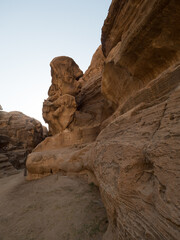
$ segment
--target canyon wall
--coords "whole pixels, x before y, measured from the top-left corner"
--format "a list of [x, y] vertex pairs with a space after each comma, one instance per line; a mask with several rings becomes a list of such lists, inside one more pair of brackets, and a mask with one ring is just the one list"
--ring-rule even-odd
[[[29, 156], [27, 161], [28, 173], [28, 179], [35, 179], [61, 171], [65, 174], [75, 174], [87, 176], [89, 182], [93, 182], [98, 185], [106, 208], [109, 222], [108, 230], [104, 236], [104, 240], [131, 240], [138, 239], [147, 240], [151, 239], [158, 240], [178, 240], [180, 236], [180, 194], [178, 190], [180, 186], [179, 174], [180, 144], [180, 24], [180, 2], [176, 0], [139, 0], [133, 1], [113, 0], [102, 30], [102, 51], [100, 46], [92, 59], [91, 65], [84, 75], [76, 77], [71, 76], [69, 81], [73, 89], [78, 83], [78, 91], [67, 92], [74, 99], [73, 111], [66, 113], [70, 120], [51, 137], [46, 138]], [[61, 119], [61, 111], [56, 115]], [[63, 77], [58, 79], [60, 86]], [[54, 71], [52, 71], [52, 83], [54, 78]], [[60, 64], [57, 68], [65, 67]], [[80, 73], [79, 67], [75, 66]], [[68, 75], [65, 70], [64, 76]], [[68, 111], [65, 107], [63, 111]]]
[[[43, 108], [43, 114], [45, 121], [49, 124], [50, 132], [53, 136], [47, 137], [42, 143], [37, 146], [29, 157], [27, 162], [28, 172], [28, 179], [34, 179], [61, 171], [67, 172], [67, 169], [72, 169], [72, 172], [77, 172], [73, 165], [76, 164], [80, 172], [83, 164], [79, 163], [76, 163], [76, 159], [74, 160], [74, 154], [79, 155], [79, 150], [82, 151], [94, 141], [102, 129], [104, 120], [111, 116], [114, 111], [112, 104], [107, 100], [106, 100], [101, 92], [102, 73], [105, 59], [102, 51], [102, 47], [99, 46], [94, 55], [87, 71], [83, 74], [76, 63], [70, 57], [58, 57], [53, 60], [50, 65], [51, 66], [52, 84], [49, 91], [49, 95], [48, 99], [44, 101]], [[66, 82], [66, 88], [68, 92], [64, 90], [64, 80], [68, 75]], [[74, 70], [69, 71], [69, 67], [68, 66], [73, 64]], [[52, 87], [54, 84], [54, 79], [58, 79], [56, 82], [56, 87]], [[62, 74], [57, 74], [57, 71], [54, 71], [55, 65], [57, 70]], [[65, 97], [73, 100], [71, 101], [65, 101]], [[53, 94], [51, 94], [51, 88], [55, 89]], [[74, 73], [78, 73], [78, 77], [75, 77]], [[72, 166], [69, 165], [69, 161], [72, 161]], [[62, 102], [59, 106], [58, 101]]]

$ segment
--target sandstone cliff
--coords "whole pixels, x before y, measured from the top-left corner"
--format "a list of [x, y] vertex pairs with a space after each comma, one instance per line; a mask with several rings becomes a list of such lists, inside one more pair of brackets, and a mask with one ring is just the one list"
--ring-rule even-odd
[[42, 126], [40, 122], [23, 114], [20, 112], [8, 112], [0, 111], [0, 171], [1, 175], [6, 174], [13, 173], [15, 172], [14, 168], [19, 169], [24, 167], [25, 161], [27, 157], [28, 153], [30, 153], [33, 149], [38, 144], [44, 139]]
[[[49, 91], [49, 98], [43, 103], [43, 115], [46, 121], [49, 125], [50, 131], [53, 136], [47, 138], [40, 144], [36, 148], [28, 159], [27, 165], [29, 174], [28, 175], [28, 179], [37, 178], [61, 171], [65, 171], [66, 168], [71, 168], [74, 173], [76, 171], [73, 166], [69, 167], [68, 160], [74, 157], [74, 153], [79, 154], [79, 150], [84, 148], [96, 139], [102, 127], [102, 123], [112, 114], [113, 108], [104, 97], [101, 92], [102, 71], [103, 69], [105, 59], [100, 45], [95, 53], [88, 69], [84, 75], [75, 62], [70, 57], [59, 57], [54, 59], [50, 65], [52, 69], [51, 73], [52, 75], [52, 84]], [[63, 99], [63, 103], [67, 105], [61, 107], [57, 106], [58, 99]], [[71, 91], [65, 91], [62, 83], [66, 77], [68, 75], [66, 82], [66, 89], [71, 89]], [[52, 95], [51, 90], [54, 83], [54, 79], [57, 79], [56, 87]], [[57, 75], [54, 70], [54, 65], [61, 74]], [[69, 71], [69, 65], [73, 65], [74, 70]], [[72, 101], [66, 102], [64, 98], [72, 99]], [[73, 161], [72, 165], [74, 164], [78, 166], [80, 164]], [[74, 73], [78, 73], [76, 78]], [[65, 163], [62, 161], [66, 158]], [[61, 167], [61, 163], [65, 166]], [[47, 116], [50, 116], [48, 120]]]
[[85, 74], [80, 78], [78, 91], [72, 94], [74, 103], [73, 117], [59, 133], [41, 143], [28, 158], [28, 179], [34, 179], [61, 171], [68, 174], [74, 173], [86, 176], [98, 186], [107, 211], [109, 222], [108, 230], [104, 236], [104, 240], [112, 240], [141, 239], [145, 240], [154, 239], [178, 240], [180, 236], [179, 186], [180, 130], [180, 24], [180, 4], [179, 0], [125, 1], [113, 0], [106, 20], [102, 29], [102, 49], [104, 56], [99, 48], [92, 60], [91, 65]]

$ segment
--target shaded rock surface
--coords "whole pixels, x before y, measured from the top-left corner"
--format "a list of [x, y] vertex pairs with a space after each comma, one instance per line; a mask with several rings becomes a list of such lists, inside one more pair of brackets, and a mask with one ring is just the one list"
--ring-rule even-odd
[[105, 59], [102, 52], [102, 48], [103, 47], [99, 46], [92, 58], [91, 64], [90, 65], [88, 69], [80, 80], [85, 81], [82, 85], [81, 90], [76, 96], [76, 100], [77, 102], [78, 108], [75, 114], [75, 118], [71, 125], [74, 127], [72, 128], [78, 127], [82, 127], [86, 126], [92, 127], [97, 126], [101, 127], [102, 123], [106, 119], [111, 115], [114, 110], [111, 104], [106, 100], [101, 92], [101, 88], [102, 74], [104, 65], [104, 61]]
[[1, 198], [0, 205], [0, 239], [5, 240], [33, 240], [31, 239], [47, 240], [51, 239], [56, 240], [97, 240], [101, 239], [107, 227], [107, 221], [106, 212], [100, 197], [98, 189], [93, 185], [89, 185], [79, 178], [71, 176], [63, 176], [59, 174], [35, 181], [28, 182], [24, 180], [22, 173], [17, 175], [2, 179], [0, 179]]
[[162, 0], [144, 1], [140, 0], [134, 1], [124, 1], [114, 0], [109, 10], [109, 13], [102, 29], [102, 45], [103, 51], [106, 57], [106, 62], [103, 75], [102, 88], [103, 93], [110, 100], [116, 104], [121, 104], [137, 91], [142, 88], [164, 71], [178, 62], [180, 55], [180, 40], [179, 36], [180, 28], [176, 23], [180, 21], [180, 4], [178, 0]]
[[13, 175], [19, 173], [19, 169], [18, 171], [9, 161], [7, 156], [5, 155], [7, 154], [4, 154], [0, 153], [0, 178], [4, 178], [2, 177]]
[[[86, 176], [89, 181], [99, 186], [101, 196], [106, 208], [109, 222], [108, 229], [104, 236], [103, 240], [132, 240], [137, 239], [178, 240], [180, 236], [180, 194], [177, 190], [180, 186], [179, 163], [180, 151], [180, 34], [178, 22], [180, 22], [180, 4], [179, 0], [127, 1], [113, 0], [106, 20], [102, 29], [102, 49], [104, 57], [99, 47], [87, 72], [79, 80], [81, 84], [79, 92], [74, 95], [77, 107], [74, 113], [73, 120], [64, 131], [52, 137], [48, 138], [38, 146], [28, 158], [28, 179], [40, 178], [60, 171], [64, 173], [73, 173]], [[84, 130], [84, 134], [88, 134], [87, 127], [91, 132], [94, 127], [98, 128], [96, 133], [85, 142], [79, 129]], [[99, 64], [95, 63], [97, 59]]]
[[20, 112], [9, 112], [0, 111], [0, 169], [1, 175], [13, 173], [17, 171], [12, 169], [18, 169], [23, 168], [28, 154], [32, 151], [32, 149], [44, 139], [42, 126], [40, 122], [34, 119], [27, 116]]
[[102, 46], [100, 45], [95, 52], [92, 58], [90, 65], [87, 70], [84, 74], [82, 78], [85, 82], [89, 81], [89, 79], [97, 77], [98, 75], [101, 76], [102, 74], [104, 64], [105, 60], [105, 58], [102, 51]]

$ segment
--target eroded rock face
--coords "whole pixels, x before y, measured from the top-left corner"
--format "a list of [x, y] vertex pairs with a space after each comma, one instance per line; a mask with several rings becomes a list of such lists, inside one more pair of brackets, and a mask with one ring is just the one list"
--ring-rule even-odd
[[58, 133], [63, 131], [70, 123], [73, 119], [74, 113], [76, 110], [76, 101], [74, 96], [79, 92], [81, 84], [78, 80], [83, 74], [74, 60], [68, 57], [58, 57], [54, 58], [50, 64], [51, 68], [52, 84], [49, 89], [48, 94], [49, 95], [48, 99], [44, 101], [43, 106], [43, 117], [45, 121], [49, 124], [49, 130], [50, 134], [54, 135]]
[[[96, 64], [92, 64], [81, 80], [81, 91], [75, 95], [77, 109], [74, 114], [74, 119], [63, 132], [61, 136], [57, 135], [42, 142], [28, 158], [29, 179], [39, 178], [59, 171], [87, 176], [88, 180], [99, 186], [102, 198], [106, 208], [109, 221], [109, 226], [103, 240], [129, 240], [140, 239], [147, 240], [151, 239], [158, 240], [178, 240], [180, 235], [180, 221], [179, 204], [180, 194], [177, 190], [180, 185], [179, 169], [180, 143], [180, 30], [177, 24], [180, 20], [180, 2], [176, 0], [131, 1], [123, 1], [113, 0], [102, 31], [102, 47], [105, 58], [102, 56], [100, 75], [95, 69]], [[82, 126], [99, 127], [98, 133], [89, 141], [84, 142], [80, 132], [73, 133]], [[98, 57], [101, 55], [98, 48]]]
[[59, 90], [59, 94], [62, 95], [66, 94], [73, 95], [74, 95], [80, 90], [78, 89], [79, 85], [78, 81], [81, 76], [82, 78], [83, 73], [79, 68], [79, 67], [72, 58], [68, 57], [57, 57], [53, 59], [50, 64], [51, 68], [52, 84], [48, 92], [49, 96], [54, 96]]
[[[51, 103], [49, 101], [48, 103], [52, 110], [48, 113], [52, 115], [56, 114], [56, 123], [54, 117], [50, 117], [48, 121], [52, 120], [51, 125], [51, 129], [55, 134], [54, 136], [46, 138], [46, 140], [39, 144], [28, 159], [27, 164], [29, 173], [28, 175], [28, 179], [32, 179], [37, 178], [57, 172], [60, 170], [66, 171], [60, 167], [62, 158], [56, 157], [56, 153], [60, 156], [64, 152], [63, 148], [69, 148], [72, 150], [67, 150], [67, 154], [64, 155], [63, 159], [68, 158], [73, 155], [74, 149], [77, 153], [79, 148], [83, 148], [95, 140], [101, 130], [103, 122], [112, 114], [113, 110], [112, 106], [106, 100], [101, 93], [101, 84], [104, 61], [104, 56], [100, 45], [95, 53], [88, 69], [83, 76], [83, 77], [78, 80], [81, 85], [80, 91], [74, 96], [68, 95], [67, 94], [60, 97], [68, 96], [73, 99], [75, 97], [75, 104], [72, 113], [68, 112], [68, 105], [64, 107], [64, 111], [59, 111], [59, 107], [54, 106], [58, 100]], [[45, 113], [47, 104], [45, 102], [43, 109]], [[63, 115], [64, 113], [68, 113], [67, 116]], [[77, 148], [72, 147], [76, 144]], [[42, 163], [45, 166], [42, 168]]]
[[101, 84], [105, 58], [102, 52], [102, 48], [100, 45], [92, 57], [91, 63], [88, 69], [80, 80], [82, 83], [81, 91], [76, 95], [77, 109], [75, 113], [74, 120], [70, 126], [71, 128], [84, 127], [93, 127], [97, 126], [101, 127], [102, 123], [106, 119], [111, 115], [114, 110], [111, 104], [106, 100], [101, 92]]
[[103, 51], [107, 58], [104, 71], [102, 85], [102, 89], [107, 98], [116, 104], [120, 104], [126, 100], [138, 90], [146, 86], [151, 81], [168, 68], [179, 61], [180, 53], [180, 40], [179, 36], [180, 28], [176, 23], [180, 21], [180, 5], [178, 0], [172, 1], [168, 0], [160, 0], [144, 1], [140, 0], [134, 1], [124, 1], [114, 0], [110, 8], [108, 16], [102, 29], [102, 45]]
[[0, 111], [0, 166], [1, 170], [8, 170], [8, 172], [11, 167], [11, 163], [17, 169], [24, 167], [25, 161], [27, 157], [28, 153], [30, 153], [43, 139], [43, 130], [42, 126], [40, 122], [34, 119], [27, 116], [20, 112], [9, 112]]
[[[87, 131], [92, 133], [94, 135], [89, 137], [89, 141], [95, 138], [94, 131], [87, 130], [91, 128], [99, 128], [104, 119], [110, 116], [113, 110], [101, 93], [101, 85], [102, 73], [105, 59], [102, 51], [102, 47], [99, 46], [92, 59], [90, 66], [83, 76], [77, 65], [71, 58], [65, 57], [60, 57], [56, 58], [51, 62], [52, 76], [52, 84], [48, 92], [49, 96], [47, 100], [44, 101], [43, 108], [43, 116], [45, 120], [49, 125], [50, 135], [60, 134], [61, 136], [72, 135], [70, 139], [76, 139], [77, 132], [81, 133]], [[76, 144], [76, 141], [72, 142]]]
[[180, 235], [179, 222], [180, 216], [178, 212], [179, 205], [178, 200], [180, 196], [175, 189], [180, 185], [178, 170], [178, 164], [180, 153], [178, 148], [179, 142], [180, 130], [180, 108], [178, 107], [180, 99], [180, 30], [176, 23], [180, 21], [180, 1], [118, 1], [114, 0], [110, 8], [109, 13], [102, 30], [102, 43], [103, 51], [106, 57], [105, 66], [102, 81], [102, 90], [105, 96], [118, 107], [108, 126], [103, 130], [97, 139], [93, 157], [96, 159], [94, 169], [95, 174], [99, 183], [103, 198], [109, 217], [109, 228], [103, 239], [178, 239]]
[[102, 46], [100, 45], [95, 52], [93, 56], [89, 67], [83, 76], [82, 79], [87, 82], [88, 81], [93, 78], [100, 76], [101, 78], [102, 74], [103, 68], [105, 60], [105, 58], [102, 51]]
[[180, 153], [179, 147], [180, 125], [180, 110], [179, 106], [180, 98], [180, 66], [176, 66], [162, 74], [143, 89], [137, 92], [135, 96], [128, 100], [121, 109], [118, 117], [104, 129], [98, 137], [92, 156], [97, 161], [94, 161], [94, 171], [99, 184], [109, 217], [109, 228], [104, 239], [178, 239], [180, 234], [178, 225], [180, 216], [178, 211], [179, 205], [178, 201], [180, 193], [175, 190], [180, 184], [179, 180], [178, 165]]
[[52, 102], [49, 100], [45, 100], [43, 106], [43, 115], [45, 120], [49, 123], [50, 133], [53, 134], [53, 135], [63, 131], [70, 123], [72, 121], [74, 114], [76, 110], [76, 102], [74, 96], [73, 96], [66, 94], [62, 96], [59, 96], [56, 100]]

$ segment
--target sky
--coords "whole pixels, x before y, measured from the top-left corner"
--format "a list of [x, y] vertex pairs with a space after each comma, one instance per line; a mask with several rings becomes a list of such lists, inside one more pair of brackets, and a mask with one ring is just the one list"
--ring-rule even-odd
[[79, 66], [83, 72], [88, 68], [93, 54], [100, 44], [101, 30], [104, 21], [107, 15], [111, 0], [0, 0], [0, 105], [2, 105], [4, 111], [19, 111], [31, 117], [38, 119], [44, 125], [42, 114], [42, 105], [44, 100], [48, 97], [47, 93], [51, 83], [50, 68], [49, 64], [54, 57], [61, 56], [67, 56], [72, 57]]

